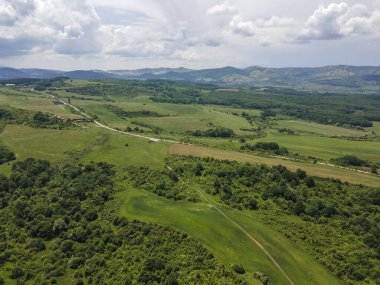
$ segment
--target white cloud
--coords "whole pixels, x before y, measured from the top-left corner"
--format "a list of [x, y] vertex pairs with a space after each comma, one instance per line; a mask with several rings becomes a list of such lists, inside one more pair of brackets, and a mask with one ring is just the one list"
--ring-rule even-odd
[[[331, 59], [344, 58], [341, 52], [351, 48], [351, 55], [361, 48], [365, 51], [358, 58], [366, 57], [368, 62], [380, 64], [380, 56], [377, 49], [380, 44], [380, 0], [341, 0], [337, 3], [330, 3], [338, 0], [298, 0], [286, 1], [272, 0], [260, 1], [238, 0], [138, 0], [9, 0], [0, 0], [0, 64], [17, 63], [21, 65], [35, 63], [39, 59], [47, 65], [54, 62], [60, 65], [98, 66], [102, 69], [102, 64], [112, 68], [112, 64], [119, 66], [123, 64], [165, 65], [203, 66], [244, 65], [261, 62], [286, 62], [290, 65], [298, 64], [306, 66], [311, 54], [315, 55], [315, 63], [318, 57]], [[331, 45], [330, 53], [335, 50], [335, 56], [326, 54], [322, 39], [335, 40]], [[314, 48], [313, 52], [304, 56], [302, 60], [297, 56], [309, 48]], [[305, 43], [297, 46], [293, 43]]]
[[229, 25], [231, 29], [234, 34], [239, 34], [245, 36], [253, 36], [255, 33], [255, 24], [251, 21], [244, 20], [242, 16], [238, 15], [235, 15], [232, 19]]
[[296, 24], [296, 23], [294, 19], [290, 17], [282, 18], [275, 16], [270, 17], [272, 18], [266, 19], [260, 18], [255, 21], [255, 25], [258, 27], [263, 28], [279, 27], [283, 27], [292, 26]]
[[202, 57], [198, 52], [193, 49], [185, 49], [187, 50], [176, 51], [170, 58], [183, 60], [189, 61], [198, 60], [202, 58]]
[[217, 15], [227, 15], [236, 14], [237, 12], [237, 8], [229, 3], [229, 1], [225, 1], [225, 2], [214, 6], [208, 9], [206, 13], [208, 15], [214, 16]]
[[5, 1], [0, 1], [0, 25], [4, 25], [6, 26], [11, 25], [15, 22], [16, 18], [16, 12], [12, 6], [7, 2]]
[[344, 2], [339, 3], [332, 3], [327, 6], [320, 6], [308, 19], [300, 35], [298, 36], [298, 40], [304, 41], [315, 40], [332, 40], [355, 35], [360, 35], [377, 32], [380, 27], [380, 11], [376, 10], [372, 12], [364, 5], [355, 5], [351, 6]]
[[[14, 54], [33, 52], [36, 49], [52, 49], [59, 53], [77, 54], [97, 52], [101, 50], [99, 39], [99, 34], [100, 20], [92, 6], [85, 1], [65, 0], [53, 0], [49, 1], [37, 0], [16, 0], [12, 1], [3, 1], [0, 7], [7, 7], [6, 11], [16, 11], [18, 14], [7, 13], [12, 16], [8, 22], [8, 26], [0, 25], [0, 40], [8, 41], [8, 45], [15, 43], [24, 43], [21, 45], [15, 45]], [[0, 11], [5, 11], [5, 9], [0, 8]], [[25, 48], [29, 45], [29, 49]]]

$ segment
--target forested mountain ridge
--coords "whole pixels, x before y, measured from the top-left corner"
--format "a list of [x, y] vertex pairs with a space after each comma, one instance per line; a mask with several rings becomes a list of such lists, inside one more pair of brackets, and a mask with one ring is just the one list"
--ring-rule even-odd
[[53, 78], [59, 76], [64, 76], [73, 79], [158, 79], [188, 81], [207, 83], [230, 86], [261, 86], [314, 87], [337, 88], [341, 87], [360, 88], [378, 88], [380, 81], [380, 67], [376, 66], [356, 66], [339, 65], [335, 66], [330, 66], [311, 68], [300, 68], [296, 67], [288, 68], [269, 68], [254, 66], [242, 69], [231, 67], [226, 67], [209, 69], [195, 70], [183, 68], [151, 68], [132, 70], [111, 70], [107, 71], [97, 70], [86, 70], [64, 71], [37, 69], [17, 69], [5, 67], [0, 67], [0, 79], [5, 80], [19, 78]]

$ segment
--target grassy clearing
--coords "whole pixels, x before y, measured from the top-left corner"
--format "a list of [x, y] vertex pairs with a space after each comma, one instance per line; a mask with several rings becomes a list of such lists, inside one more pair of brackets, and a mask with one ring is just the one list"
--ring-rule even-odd
[[373, 127], [369, 128], [367, 128], [365, 129], [369, 132], [374, 132], [378, 135], [380, 135], [380, 122], [373, 122]]
[[237, 116], [208, 107], [198, 107], [196, 114], [179, 114], [175, 116], [154, 118], [137, 118], [137, 120], [150, 124], [154, 125], [169, 131], [180, 133], [182, 133], [188, 130], [194, 131], [195, 130], [204, 130], [209, 129], [215, 127], [223, 127], [231, 129], [236, 133], [241, 133], [240, 128], [250, 128], [251, 126], [243, 117]]
[[339, 139], [314, 136], [302, 135], [297, 136], [276, 134], [270, 134], [266, 137], [256, 141], [276, 142], [280, 145], [287, 148], [292, 152], [298, 153], [307, 156], [313, 156], [328, 160], [329, 159], [339, 157], [345, 155], [354, 155], [366, 160], [369, 160], [375, 162], [380, 162], [380, 142], [364, 141], [354, 141]]
[[[213, 208], [206, 204], [201, 203], [175, 202], [158, 197], [153, 194], [128, 187], [128, 190], [118, 193], [121, 202], [120, 215], [152, 222], [174, 226], [186, 232], [201, 242], [220, 260], [227, 266], [233, 263], [243, 265], [252, 284], [259, 284], [252, 279], [252, 274], [257, 271], [265, 272], [269, 277], [272, 284], [289, 284], [260, 249], [239, 230], [224, 218]], [[281, 235], [273, 231], [258, 220], [236, 211], [225, 209], [230, 217], [242, 225], [245, 229], [262, 243], [285, 269], [296, 284], [341, 284], [338, 280], [311, 257]]]
[[299, 132], [312, 133], [327, 136], [337, 136], [356, 137], [360, 137], [368, 134], [368, 132], [351, 129], [344, 128], [331, 125], [326, 125], [310, 122], [299, 120], [280, 120], [276, 122], [279, 128], [288, 128]]
[[121, 134], [102, 131], [108, 133], [108, 138], [104, 143], [93, 146], [90, 152], [82, 157], [83, 162], [88, 162], [93, 161], [100, 162], [105, 161], [115, 165], [118, 167], [122, 167], [128, 165], [142, 166], [147, 165], [151, 167], [164, 167], [164, 158], [167, 156], [170, 145], [166, 143], [153, 143], [146, 140], [133, 137]]
[[29, 157], [40, 159], [47, 159], [53, 161], [60, 161], [69, 159], [71, 154], [83, 152], [89, 145], [94, 144], [99, 134], [89, 129], [56, 130], [48, 129], [38, 129], [17, 125], [8, 125], [0, 135], [0, 140], [10, 149], [16, 153], [17, 159], [23, 160]]
[[222, 159], [233, 160], [241, 162], [260, 163], [270, 165], [278, 165], [280, 164], [285, 166], [289, 169], [294, 171], [299, 168], [300, 168], [306, 171], [311, 175], [340, 179], [354, 184], [362, 184], [374, 187], [380, 187], [380, 178], [378, 177], [359, 173], [343, 169], [321, 165], [318, 165], [310, 163], [304, 163], [272, 158], [263, 157], [242, 153], [205, 147], [190, 145], [173, 145], [170, 149], [171, 154], [176, 154], [189, 155], [201, 157], [212, 157], [218, 159]]
[[[8, 125], [0, 135], [0, 140], [13, 151], [16, 153], [17, 159], [22, 160], [29, 157], [54, 161], [77, 160], [85, 162], [96, 161], [106, 161], [121, 167], [127, 165], [148, 165], [154, 167], [162, 167], [164, 158], [168, 153], [169, 145], [164, 143], [150, 143], [145, 140], [124, 135], [105, 130], [90, 124], [86, 129], [59, 130], [43, 129], [36, 129], [24, 126], [14, 125]], [[8, 166], [3, 165], [0, 169], [6, 171]]]
[[36, 111], [48, 112], [59, 116], [66, 119], [70, 119], [81, 118], [80, 116], [73, 114], [66, 108], [62, 105], [55, 105], [53, 102], [54, 100], [50, 98], [31, 93], [23, 93], [21, 92], [13, 93], [17, 91], [3, 88], [0, 88], [0, 105], [6, 105], [18, 108]]
[[[151, 125], [159, 127], [169, 132], [182, 133], [188, 130], [204, 130], [214, 127], [223, 127], [233, 129], [237, 134], [242, 133], [239, 128], [250, 128], [252, 127], [244, 118], [231, 114], [238, 109], [207, 106], [161, 103], [145, 103], [146, 98], [121, 100], [120, 98], [112, 98], [119, 100], [116, 102], [100, 102], [77, 100], [72, 100], [72, 103], [77, 105], [83, 108], [90, 113], [95, 115], [111, 126], [121, 128], [125, 128], [129, 126], [133, 127], [131, 120], [139, 121]], [[105, 108], [104, 104], [112, 104], [124, 109], [124, 110], [133, 112], [145, 110], [161, 114], [164, 117], [138, 117], [130, 119], [122, 119]], [[250, 112], [256, 113], [255, 109]]]

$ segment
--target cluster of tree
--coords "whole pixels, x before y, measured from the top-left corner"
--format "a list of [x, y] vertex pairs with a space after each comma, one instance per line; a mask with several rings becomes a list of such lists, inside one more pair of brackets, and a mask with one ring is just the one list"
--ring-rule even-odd
[[0, 174], [0, 265], [2, 272], [19, 284], [163, 284], [167, 285], [188, 284], [247, 284], [242, 277], [222, 265], [199, 243], [185, 234], [166, 226], [160, 226], [118, 216], [113, 208], [114, 202], [113, 178], [114, 172], [111, 165], [104, 163], [92, 163], [85, 165], [52, 165], [47, 161], [28, 159], [14, 163], [10, 177]]
[[355, 166], [359, 167], [364, 166], [369, 166], [369, 162], [361, 159], [355, 156], [351, 155], [346, 155], [344, 156], [332, 159], [331, 160], [332, 163], [339, 165], [348, 167], [351, 166]]
[[[132, 124], [137, 125], [144, 128], [151, 129], [153, 133], [158, 134], [159, 134], [165, 130], [161, 128], [150, 124], [138, 121], [131, 121]], [[142, 130], [140, 129], [140, 131], [144, 131]]]
[[272, 153], [278, 155], [285, 155], [289, 153], [286, 147], [280, 147], [278, 143], [274, 142], [258, 142], [255, 144], [249, 144], [247, 143], [240, 148], [243, 150], [256, 151]]
[[35, 112], [23, 109], [15, 108], [6, 106], [0, 106], [0, 120], [6, 124], [22, 124], [27, 125], [31, 127], [44, 128], [60, 128], [71, 125], [70, 121], [60, 119], [53, 115], [48, 113], [44, 113], [39, 111]]
[[232, 129], [224, 128], [219, 127], [219, 128], [210, 129], [204, 130], [188, 131], [187, 133], [193, 136], [200, 137], [204, 137], [223, 138], [230, 138], [234, 136], [235, 135], [233, 130]]
[[363, 167], [370, 170], [372, 174], [377, 174], [380, 164], [364, 160], [352, 155], [347, 155], [340, 157], [329, 160], [333, 163], [341, 166], [350, 167]]
[[280, 128], [279, 130], [278, 128], [278, 132], [282, 134], [290, 135], [294, 135], [296, 134], [294, 130], [287, 128]]
[[143, 189], [154, 193], [160, 196], [175, 200], [180, 200], [199, 201], [199, 197], [197, 193], [191, 189], [186, 185], [180, 182], [178, 174], [175, 173], [167, 169], [161, 170], [157, 169], [153, 169], [146, 167], [140, 167], [130, 166], [126, 168], [127, 179], [134, 187]]
[[0, 165], [14, 160], [16, 159], [16, 157], [15, 153], [11, 151], [5, 146], [0, 144]]
[[[152, 177], [140, 176], [135, 180], [144, 181], [134, 185], [155, 192], [152, 188], [155, 180], [173, 181], [172, 186], [161, 189], [160, 195], [173, 199], [172, 195], [165, 194], [185, 186], [189, 180], [194, 187], [199, 187], [208, 193], [219, 198], [222, 203], [238, 209], [244, 208], [263, 212], [266, 219], [287, 236], [304, 246], [308, 250], [340, 278], [348, 282], [354, 282], [365, 279], [374, 281], [380, 277], [380, 228], [379, 224], [380, 216], [380, 189], [368, 188], [361, 185], [352, 185], [335, 180], [325, 179], [308, 176], [303, 170], [291, 171], [282, 166], [276, 166], [270, 167], [263, 165], [240, 164], [236, 162], [215, 160], [210, 158], [204, 159], [189, 157], [170, 157], [165, 161], [172, 171], [155, 172]], [[188, 199], [187, 192], [183, 191], [176, 199]], [[288, 218], [289, 214], [299, 219]], [[135, 173], [129, 176], [134, 177]]]
[[122, 118], [144, 117], [160, 117], [165, 116], [156, 112], [148, 111], [150, 110], [131, 111], [126, 111], [123, 109], [117, 106], [113, 105], [105, 105], [106, 109], [112, 112], [118, 116]]

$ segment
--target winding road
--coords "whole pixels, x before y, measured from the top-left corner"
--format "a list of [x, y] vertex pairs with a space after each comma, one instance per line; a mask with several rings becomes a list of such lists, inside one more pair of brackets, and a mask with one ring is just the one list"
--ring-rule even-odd
[[149, 141], [156, 142], [165, 142], [177, 144], [181, 144], [183, 143], [177, 141], [165, 139], [162, 139], [151, 137], [146, 136], [132, 133], [115, 129], [111, 127], [105, 125], [96, 120], [86, 113], [81, 110], [77, 107], [58, 98], [53, 95], [48, 94], [50, 97], [62, 103], [63, 105], [68, 106], [72, 108], [76, 111], [78, 112], [88, 119], [92, 120], [95, 124], [102, 128], [112, 131], [131, 136], [149, 140]]

